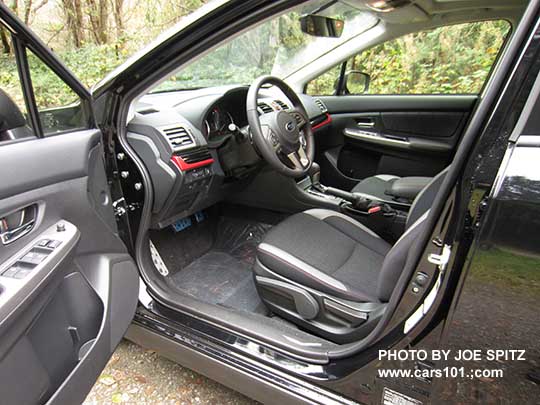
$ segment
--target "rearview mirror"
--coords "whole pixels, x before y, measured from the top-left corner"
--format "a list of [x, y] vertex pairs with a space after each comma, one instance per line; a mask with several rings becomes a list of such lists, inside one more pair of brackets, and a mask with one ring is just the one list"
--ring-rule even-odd
[[345, 73], [344, 82], [344, 93], [353, 95], [366, 93], [368, 91], [370, 82], [370, 75], [364, 72], [358, 71], [349, 71]]
[[323, 16], [317, 15], [307, 15], [300, 17], [301, 31], [307, 34], [318, 37], [330, 37], [337, 38], [341, 36], [344, 28], [344, 21]]

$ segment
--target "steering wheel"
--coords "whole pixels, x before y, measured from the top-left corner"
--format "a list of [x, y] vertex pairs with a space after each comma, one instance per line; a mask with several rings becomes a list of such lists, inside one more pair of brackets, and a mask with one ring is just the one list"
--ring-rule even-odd
[[[264, 159], [277, 171], [287, 176], [296, 178], [306, 175], [313, 162], [315, 150], [313, 132], [307, 113], [296, 93], [282, 80], [273, 76], [265, 75], [256, 79], [251, 85], [248, 92], [246, 105], [248, 121], [254, 144]], [[291, 109], [287, 110], [280, 109], [260, 115], [258, 108], [258, 94], [261, 87], [267, 84], [273, 85], [281, 90], [293, 105]]]

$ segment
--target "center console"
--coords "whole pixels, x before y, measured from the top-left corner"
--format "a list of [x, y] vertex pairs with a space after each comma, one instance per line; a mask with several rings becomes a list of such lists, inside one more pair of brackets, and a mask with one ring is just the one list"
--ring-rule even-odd
[[410, 208], [411, 204], [402, 199], [394, 200], [389, 196], [389, 200], [383, 200], [374, 196], [360, 193], [352, 192], [326, 186], [320, 183], [320, 166], [314, 162], [308, 174], [304, 179], [297, 182], [297, 186], [308, 196], [312, 196], [314, 201], [325, 201], [327, 205], [342, 213], [352, 217], [367, 226], [382, 237], [390, 242], [396, 241], [404, 232], [408, 212]]

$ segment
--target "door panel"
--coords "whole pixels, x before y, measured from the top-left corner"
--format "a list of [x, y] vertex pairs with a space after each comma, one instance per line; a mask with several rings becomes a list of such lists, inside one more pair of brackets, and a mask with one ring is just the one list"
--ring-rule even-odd
[[[0, 145], [0, 170], [3, 180], [0, 184], [0, 218], [9, 218], [1, 226], [3, 232], [15, 229], [21, 223], [32, 220], [33, 225], [28, 233], [6, 245], [0, 241], [0, 391], [6, 403], [37, 403], [74, 404], [83, 400], [122, 337], [134, 314], [138, 293], [138, 271], [118, 235], [105, 173], [100, 131], [86, 130], [47, 138]], [[23, 211], [26, 218], [17, 217]]]
[[334, 96], [318, 97], [325, 103], [332, 118], [332, 125], [317, 134], [317, 160], [321, 166], [322, 180], [325, 184], [346, 189], [350, 189], [361, 179], [378, 174], [391, 174], [401, 176], [434, 176], [451, 162], [469, 116], [477, 101], [478, 96], [453, 96], [447, 95], [435, 96], [414, 95], [382, 96], [370, 95], [368, 96]]

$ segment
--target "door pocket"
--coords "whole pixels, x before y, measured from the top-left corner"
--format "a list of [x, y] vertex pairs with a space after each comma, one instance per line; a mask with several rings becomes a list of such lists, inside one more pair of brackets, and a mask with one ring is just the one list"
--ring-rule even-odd
[[[16, 380], [25, 390], [8, 390], [3, 379], [1, 384], [3, 393], [10, 391], [10, 403], [46, 402], [55, 392], [80, 361], [98, 334], [104, 317], [104, 307], [102, 301], [80, 273], [74, 272], [65, 277], [54, 295], [45, 306], [35, 321], [8, 353], [0, 365], [0, 376], [10, 376], [9, 380]], [[21, 384], [21, 381], [31, 381], [33, 384]]]

